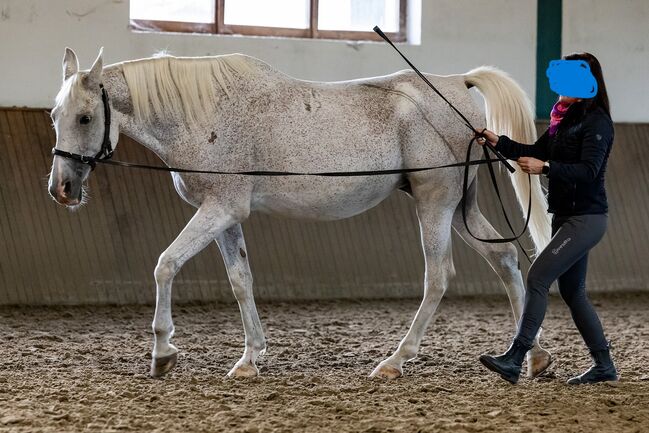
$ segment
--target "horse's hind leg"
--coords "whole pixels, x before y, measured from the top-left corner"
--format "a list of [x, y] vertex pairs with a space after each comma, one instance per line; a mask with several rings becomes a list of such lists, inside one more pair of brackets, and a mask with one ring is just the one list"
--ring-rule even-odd
[[[518, 324], [524, 305], [524, 295], [525, 291], [522, 277], [518, 264], [518, 255], [515, 246], [510, 243], [487, 243], [476, 240], [468, 232], [463, 221], [460, 203], [453, 217], [453, 227], [462, 238], [487, 261], [499, 276], [504, 286], [510, 301], [514, 316], [515, 324]], [[501, 237], [480, 211], [475, 196], [475, 181], [471, 186], [467, 199], [467, 222], [473, 234], [484, 239], [492, 239]], [[538, 334], [533, 349], [527, 354], [528, 366], [528, 376], [534, 377], [546, 370], [551, 362], [551, 354], [540, 347]]]
[[178, 350], [169, 342], [174, 330], [171, 312], [171, 291], [173, 279], [184, 263], [203, 249], [222, 231], [236, 222], [217, 204], [204, 203], [174, 241], [162, 254], [155, 269], [155, 277], [157, 288], [156, 306], [153, 324], [154, 338], [154, 345], [152, 354], [151, 375], [155, 377], [161, 376], [168, 372], [176, 363]]
[[405, 337], [401, 341], [396, 351], [377, 366], [370, 376], [393, 379], [402, 375], [402, 367], [404, 362], [413, 358], [417, 355], [425, 330], [446, 290], [449, 278], [453, 271], [451, 252], [451, 228], [452, 216], [455, 206], [448, 207], [441, 204], [445, 200], [436, 196], [435, 192], [425, 193], [416, 190], [415, 195], [417, 202], [417, 214], [419, 220], [425, 261], [424, 296], [421, 304]]
[[216, 240], [222, 255], [231, 285], [241, 313], [245, 336], [245, 344], [244, 353], [242, 357], [229, 372], [227, 376], [249, 377], [259, 375], [256, 363], [258, 356], [264, 352], [266, 347], [263, 331], [254, 300], [252, 287], [253, 281], [248, 261], [246, 248], [241, 225], [235, 224], [218, 236]]

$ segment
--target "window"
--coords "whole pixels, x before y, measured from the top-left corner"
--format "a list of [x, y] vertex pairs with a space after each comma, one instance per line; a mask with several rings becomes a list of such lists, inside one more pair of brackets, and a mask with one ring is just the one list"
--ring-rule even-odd
[[407, 0], [144, 0], [130, 0], [130, 21], [132, 29], [147, 31], [190, 32], [248, 35], [360, 40], [381, 40], [371, 29], [378, 24], [393, 41], [406, 41], [406, 12]]

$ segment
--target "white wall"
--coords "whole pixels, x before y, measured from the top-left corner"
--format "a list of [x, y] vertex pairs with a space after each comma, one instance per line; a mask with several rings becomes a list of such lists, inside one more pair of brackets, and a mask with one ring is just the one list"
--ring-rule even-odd
[[562, 52], [566, 53], [577, 51], [587, 51], [598, 57], [603, 69], [612, 109], [612, 116], [615, 121], [630, 122], [649, 122], [649, 0], [563, 0]]
[[[334, 41], [226, 36], [134, 33], [128, 29], [128, 0], [0, 0], [0, 106], [49, 107], [60, 84], [60, 63], [64, 47], [69, 45], [78, 52], [84, 68], [89, 66], [103, 44], [107, 63], [146, 56], [164, 48], [176, 55], [203, 55], [241, 52], [262, 58], [283, 71], [300, 78], [319, 80], [338, 80], [388, 73], [405, 67], [401, 60], [383, 43], [350, 43]], [[422, 0], [421, 45], [407, 45], [402, 48], [422, 70], [440, 74], [459, 73], [481, 64], [492, 64], [512, 73], [534, 101], [536, 37], [536, 0]], [[565, 0], [563, 4], [563, 53], [580, 50], [592, 51], [602, 62], [616, 121], [649, 123], [649, 0]]]
[[[209, 55], [240, 52], [255, 56], [298, 78], [317, 80], [338, 80], [385, 74], [407, 67], [385, 43], [349, 43], [337, 41], [226, 36], [135, 33], [128, 29], [128, 2], [124, 0], [0, 0], [0, 106], [49, 107], [60, 85], [61, 63], [64, 47], [69, 46], [76, 50], [83, 68], [88, 68], [96, 56], [100, 45], [105, 47], [105, 62], [110, 63], [149, 56], [158, 50], [165, 49], [176, 55]], [[404, 45], [403, 50], [421, 70], [440, 74], [461, 73], [481, 64], [493, 64], [511, 73], [534, 98], [536, 0], [423, 0], [422, 13], [421, 45]]]

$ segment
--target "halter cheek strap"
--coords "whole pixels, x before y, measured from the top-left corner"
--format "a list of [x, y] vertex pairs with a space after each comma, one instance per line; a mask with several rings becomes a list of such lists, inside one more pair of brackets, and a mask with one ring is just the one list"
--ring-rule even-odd
[[60, 156], [75, 160], [90, 166], [92, 171], [96, 166], [96, 162], [102, 160], [108, 160], [112, 158], [113, 154], [113, 148], [110, 140], [111, 118], [111, 113], [108, 94], [102, 83], [100, 84], [101, 94], [104, 111], [104, 132], [103, 139], [100, 151], [93, 156], [90, 156], [67, 152], [54, 147], [51, 153], [55, 156]]

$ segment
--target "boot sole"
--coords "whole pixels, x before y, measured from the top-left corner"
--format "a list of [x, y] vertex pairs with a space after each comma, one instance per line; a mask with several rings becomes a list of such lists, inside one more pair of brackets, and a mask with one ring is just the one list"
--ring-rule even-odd
[[504, 373], [494, 364], [486, 357], [480, 356], [479, 359], [482, 364], [488, 369], [499, 374], [501, 378], [507, 381], [512, 384], [517, 384], [519, 377], [510, 375]]
[[610, 386], [615, 386], [619, 385], [619, 378], [617, 379], [609, 379], [598, 381], [580, 382], [576, 382], [570, 383], [568, 380], [566, 383], [571, 386], [585, 385], [606, 384]]

